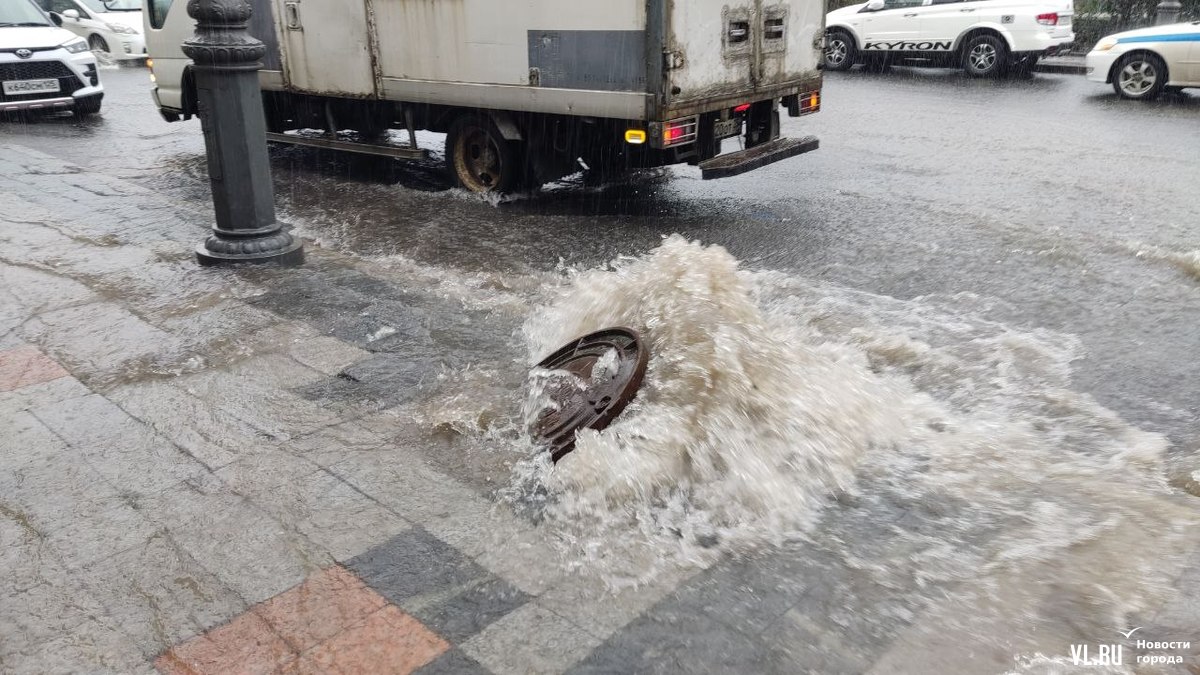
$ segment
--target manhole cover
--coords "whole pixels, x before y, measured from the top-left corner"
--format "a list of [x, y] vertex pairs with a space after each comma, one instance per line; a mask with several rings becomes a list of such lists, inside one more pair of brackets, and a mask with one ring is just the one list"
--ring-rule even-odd
[[648, 362], [648, 352], [638, 333], [630, 329], [617, 327], [601, 330], [576, 339], [541, 361], [537, 367], [552, 371], [566, 371], [569, 375], [548, 377], [543, 394], [557, 405], [557, 409], [548, 408], [541, 411], [530, 428], [534, 438], [550, 451], [552, 459], [556, 462], [574, 448], [576, 431], [581, 428], [604, 429], [615, 419], [635, 396], [642, 382]]

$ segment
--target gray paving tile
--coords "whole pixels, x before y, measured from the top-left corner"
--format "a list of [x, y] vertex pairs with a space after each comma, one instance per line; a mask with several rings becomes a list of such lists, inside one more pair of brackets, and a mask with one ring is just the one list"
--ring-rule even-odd
[[175, 359], [182, 345], [178, 338], [150, 325], [115, 303], [98, 302], [41, 313], [24, 325], [21, 331], [27, 338], [43, 347], [48, 354], [68, 366], [72, 373], [86, 382], [102, 384], [128, 379], [158, 363]]
[[222, 412], [246, 423], [274, 440], [288, 440], [343, 421], [338, 415], [312, 402], [271, 385], [266, 376], [244, 371], [242, 375], [219, 371], [208, 371], [178, 378], [172, 384], [216, 407]]
[[89, 464], [65, 447], [59, 452], [49, 453], [0, 472], [0, 498], [11, 518], [17, 519], [43, 535], [95, 512], [107, 508], [119, 500], [119, 494]]
[[36, 530], [33, 524], [6, 502], [4, 497], [0, 497], [0, 598], [19, 593], [46, 582], [50, 579], [62, 577], [62, 566], [54, 549], [48, 545], [44, 535]]
[[291, 346], [288, 353], [299, 362], [330, 376], [334, 375], [370, 356], [368, 352], [339, 339], [328, 336], [320, 336], [312, 339], [300, 341]]
[[76, 569], [129, 548], [143, 541], [154, 533], [155, 525], [134, 509], [123, 498], [115, 497], [95, 503], [88, 512], [82, 513], [47, 533], [46, 540], [58, 553], [65, 566], [70, 569]]
[[589, 654], [567, 672], [575, 674], [610, 673], [786, 673], [795, 671], [781, 666], [769, 647], [758, 640], [706, 615], [657, 610], [634, 621]]
[[[31, 413], [21, 410], [10, 411], [0, 410], [0, 426], [5, 436], [4, 450], [0, 454], [0, 472], [12, 472], [35, 461], [63, 453], [67, 447], [63, 441]], [[0, 478], [0, 485], [4, 484]]]
[[84, 624], [103, 616], [103, 608], [87, 590], [64, 575], [32, 587], [23, 592], [7, 596], [0, 604], [0, 636], [5, 636], [0, 646], [0, 664], [17, 654], [26, 652], [31, 648], [70, 634], [77, 629], [85, 630]]
[[529, 601], [530, 597], [501, 579], [492, 579], [470, 587], [457, 594], [449, 594], [425, 605], [406, 610], [427, 626], [452, 643], [457, 644], [469, 639], [495, 621], [520, 607]]
[[323, 471], [319, 466], [308, 460], [273, 447], [258, 453], [244, 457], [218, 470], [214, 473], [235, 492], [244, 496], [255, 495], [272, 491], [281, 486], [290, 485], [306, 476]]
[[148, 494], [206, 472], [205, 467], [144, 424], [133, 418], [102, 396], [95, 394], [89, 396], [31, 409], [34, 414], [65, 441], [102, 476], [124, 493]]
[[324, 467], [328, 467], [356, 456], [387, 451], [387, 446], [378, 434], [371, 431], [357, 421], [353, 420], [320, 429], [312, 433], [281, 444], [282, 448]]
[[144, 514], [166, 529], [170, 535], [185, 551], [250, 604], [265, 600], [297, 584], [315, 570], [328, 566], [333, 561], [298, 532], [285, 526], [243, 497], [236, 494], [214, 477], [180, 489], [173, 489], [139, 500]]
[[457, 649], [451, 649], [428, 664], [414, 671], [414, 675], [489, 675], [490, 671]]
[[416, 358], [407, 354], [375, 354], [346, 368], [336, 376], [317, 382], [298, 391], [300, 395], [311, 400], [336, 402], [341, 405], [355, 403], [372, 406], [376, 409], [394, 406], [414, 399], [420, 394], [422, 385], [433, 380], [436, 365], [428, 359]]
[[9, 653], [0, 658], [4, 671], [10, 673], [35, 673], [42, 675], [148, 675], [153, 672], [152, 666], [141, 657], [130, 639], [104, 621], [96, 618], [89, 618], [64, 634], [40, 643], [25, 645], [23, 649]]
[[18, 303], [18, 307], [24, 314], [34, 314], [95, 301], [98, 297], [92, 290], [80, 283], [65, 277], [42, 271], [0, 263], [0, 281], [7, 292]]
[[[159, 293], [148, 294], [153, 301], [148, 307], [145, 303], [139, 308], [142, 316], [159, 327], [195, 343], [198, 338], [220, 352], [238, 351], [218, 349], [226, 344], [237, 345], [247, 335], [276, 323], [279, 319], [270, 313], [234, 299], [227, 299], [226, 284], [216, 278], [204, 276], [190, 259], [183, 265], [156, 266], [157, 272], [147, 281], [170, 288], [186, 288], [190, 298], [195, 298], [194, 302]], [[139, 278], [146, 270], [138, 270]], [[201, 309], [194, 309], [198, 303]]]
[[348, 560], [410, 528], [409, 523], [333, 475], [319, 469], [305, 475], [297, 477], [278, 487], [262, 487], [244, 494], [281, 522], [305, 535], [310, 541], [338, 561]]
[[140, 545], [88, 567], [80, 576], [106, 611], [105, 616], [132, 639], [139, 654], [151, 659], [168, 648], [242, 613], [248, 607], [234, 591], [220, 581], [167, 536], [153, 536]]
[[305, 365], [285, 354], [263, 354], [241, 360], [228, 366], [224, 371], [233, 376], [254, 382], [258, 386], [281, 390], [289, 390], [305, 386], [322, 379], [324, 374]]
[[221, 412], [215, 405], [188, 394], [181, 389], [160, 380], [123, 386], [109, 392], [109, 397], [127, 411], [203, 463], [212, 471], [243, 457], [271, 447], [271, 443], [256, 429], [236, 418]]
[[449, 476], [428, 466], [416, 452], [402, 445], [394, 445], [390, 451], [374, 454], [360, 453], [330, 467], [331, 471], [411, 522], [418, 524], [438, 538], [477, 560], [482, 566], [529, 594], [536, 595], [557, 581], [556, 575], [543, 564], [547, 555], [553, 555], [541, 533], [503, 507], [497, 506]]
[[414, 527], [346, 562], [346, 566], [357, 574], [368, 585], [385, 598], [403, 608], [421, 596], [436, 596], [460, 592], [473, 584], [490, 578], [490, 574], [472, 560], [419, 527]]
[[703, 613], [719, 619], [748, 633], [759, 633], [798, 602], [817, 580], [811, 575], [819, 572], [815, 569], [806, 570], [788, 561], [784, 555], [774, 554], [747, 560], [728, 560], [693, 579], [676, 593], [670, 604], [681, 610]]
[[51, 404], [88, 395], [92, 392], [76, 379], [72, 377], [62, 377], [50, 381], [27, 386], [14, 390], [0, 393], [0, 411], [17, 411]]
[[497, 675], [534, 675], [562, 673], [584, 658], [601, 643], [598, 639], [554, 613], [542, 608], [534, 600], [494, 622], [477, 635], [459, 646], [463, 652]]
[[580, 574], [566, 576], [538, 596], [539, 604], [586, 629], [598, 638], [605, 639], [673, 592], [676, 587], [703, 571], [692, 566], [660, 569], [651, 581], [638, 586], [615, 589], [609, 588], [601, 578]]

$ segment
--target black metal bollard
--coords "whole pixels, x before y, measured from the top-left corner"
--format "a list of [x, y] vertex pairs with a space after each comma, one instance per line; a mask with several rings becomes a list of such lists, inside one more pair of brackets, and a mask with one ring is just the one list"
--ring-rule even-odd
[[1156, 7], [1157, 12], [1156, 25], [1164, 25], [1177, 23], [1183, 5], [1177, 0], [1161, 0]]
[[216, 221], [212, 234], [197, 248], [196, 255], [201, 266], [237, 262], [295, 264], [303, 262], [302, 242], [283, 230], [275, 220], [274, 201], [265, 137], [265, 126], [258, 76], [266, 46], [247, 32], [247, 23], [252, 14], [251, 0], [188, 0], [187, 12], [197, 23], [194, 35], [183, 43], [183, 52], [193, 60], [199, 114], [205, 139]]

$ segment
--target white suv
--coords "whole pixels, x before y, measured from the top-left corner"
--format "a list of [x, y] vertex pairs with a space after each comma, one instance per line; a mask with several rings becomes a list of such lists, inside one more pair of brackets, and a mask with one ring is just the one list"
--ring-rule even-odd
[[92, 51], [100, 53], [114, 60], [131, 60], [147, 58], [145, 40], [143, 34], [143, 21], [141, 0], [37, 0], [39, 4], [64, 28], [86, 39]]
[[824, 68], [828, 70], [845, 70], [857, 63], [876, 65], [903, 62], [914, 65], [961, 66], [970, 76], [985, 77], [1002, 75], [1011, 67], [1030, 69], [1040, 56], [1065, 51], [1074, 40], [1071, 24], [1073, 0], [871, 0], [865, 3], [839, 9], [827, 14], [827, 35]]
[[50, 18], [30, 0], [0, 0], [0, 113], [28, 110], [73, 109], [78, 116], [99, 112], [103, 95], [95, 57], [89, 50], [87, 41], [53, 24]]

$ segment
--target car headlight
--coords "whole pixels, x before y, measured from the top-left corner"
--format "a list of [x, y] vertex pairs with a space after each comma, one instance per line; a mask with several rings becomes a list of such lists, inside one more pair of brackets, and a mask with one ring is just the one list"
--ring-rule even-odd
[[89, 48], [87, 41], [82, 39], [75, 39], [60, 46], [70, 53], [80, 53], [88, 50]]
[[1093, 49], [1093, 51], [1107, 51], [1114, 47], [1119, 42], [1115, 38], [1105, 37], [1098, 42]]
[[121, 34], [126, 34], [135, 35], [139, 33], [137, 29], [126, 25], [118, 24], [106, 23], [107, 28], [112, 31]]

